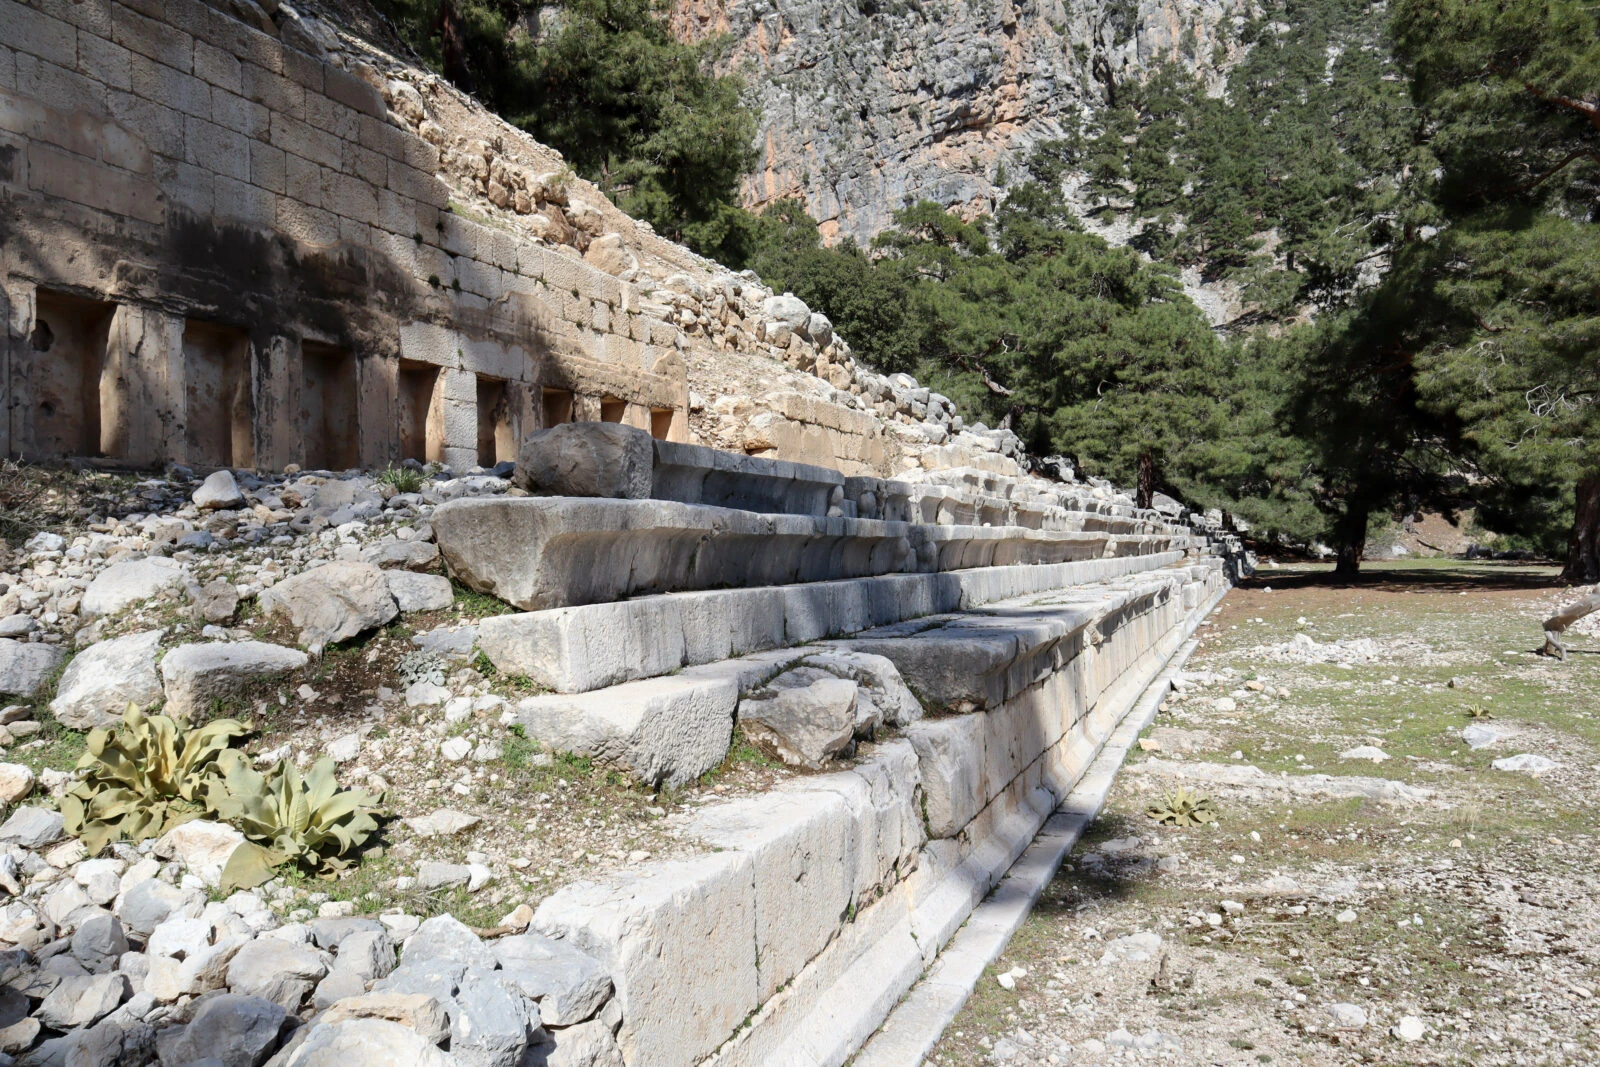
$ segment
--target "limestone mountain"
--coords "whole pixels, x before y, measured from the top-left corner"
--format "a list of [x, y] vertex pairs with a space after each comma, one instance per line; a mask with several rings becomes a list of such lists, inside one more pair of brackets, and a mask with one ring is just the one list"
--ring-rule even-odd
[[779, 5], [760, 0], [677, 0], [672, 25], [683, 39], [724, 38], [720, 69], [741, 72], [759, 112], [759, 161], [744, 183], [745, 203], [755, 206], [800, 196], [828, 239], [848, 234], [863, 242], [890, 226], [893, 212], [911, 202], [928, 199], [973, 215], [990, 211], [1004, 170], [1025, 156], [1031, 146], [1077, 129], [1081, 115], [1161, 63], [1174, 63], [1203, 77], [1210, 92], [1221, 92], [1228, 67], [1244, 53], [1239, 34], [1253, 12], [1249, 0], [1021, 0], [811, 0]]

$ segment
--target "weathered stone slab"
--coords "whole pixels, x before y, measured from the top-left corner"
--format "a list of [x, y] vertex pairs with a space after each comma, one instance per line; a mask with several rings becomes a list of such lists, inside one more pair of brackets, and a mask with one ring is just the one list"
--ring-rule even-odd
[[981, 792], [985, 734], [981, 715], [971, 714], [913, 723], [906, 730], [906, 735], [917, 754], [924, 791], [924, 809], [928, 833], [935, 838], [953, 837], [969, 822], [986, 801]]
[[701, 812], [686, 826], [686, 834], [716, 848], [741, 852], [751, 857], [754, 865], [756, 937], [760, 1001], [770, 997], [825, 947], [845, 918], [853, 899], [854, 839], [851, 813], [842, 796], [821, 792], [777, 793], [717, 805]]
[[491, 498], [453, 501], [441, 506], [433, 516], [435, 535], [452, 574], [471, 587], [528, 610], [608, 602], [637, 595], [717, 588], [769, 586], [895, 573], [915, 565], [912, 531], [902, 525], [841, 518], [764, 514], [666, 502], [561, 498]]
[[236, 694], [256, 682], [267, 681], [303, 667], [310, 661], [305, 653], [266, 642], [242, 641], [227, 643], [199, 643], [183, 645], [169, 651], [160, 664], [167, 702], [164, 710], [171, 715], [189, 716], [212, 700]]
[[[661, 675], [684, 667], [784, 646], [791, 646], [1085, 582], [1098, 582], [1167, 565], [1182, 558], [1181, 552], [1053, 565], [1020, 566], [934, 574], [908, 574], [767, 588], [703, 591], [492, 617], [480, 622], [479, 645], [501, 672], [528, 677], [561, 693], [581, 693], [629, 680]], [[985, 661], [990, 668], [1006, 660], [1008, 644]], [[895, 657], [853, 641], [848, 647]], [[876, 641], [899, 634], [870, 635]]]
[[515, 714], [530, 736], [557, 750], [587, 756], [625, 768], [649, 785], [683, 785], [721, 764], [730, 742], [739, 689], [735, 678], [708, 667], [673, 675], [628, 683], [592, 693], [529, 697], [519, 703]]
[[154, 630], [131, 634], [94, 644], [78, 654], [63, 673], [57, 693], [49, 706], [59, 722], [74, 729], [84, 730], [113, 726], [121, 721], [128, 704], [147, 705], [161, 698], [162, 691], [155, 660], [163, 630]]
[[57, 668], [64, 657], [64, 652], [55, 646], [0, 638], [0, 693], [29, 699]]
[[654, 441], [652, 498], [767, 513], [825, 516], [843, 500], [843, 475], [829, 468], [751, 456], [685, 443]]
[[722, 852], [686, 861], [661, 861], [602, 883], [579, 883], [565, 887], [541, 903], [532, 922], [537, 932], [566, 941], [597, 959], [610, 970], [623, 1017], [617, 1040], [627, 1063], [666, 1067], [692, 1067], [717, 1048], [758, 1004], [760, 986], [756, 957], [754, 861], [742, 852]]

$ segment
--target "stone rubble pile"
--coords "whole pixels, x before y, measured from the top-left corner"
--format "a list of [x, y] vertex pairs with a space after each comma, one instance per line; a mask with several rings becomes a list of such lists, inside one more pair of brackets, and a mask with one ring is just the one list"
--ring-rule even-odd
[[[448, 915], [423, 920], [396, 910], [373, 918], [353, 916], [353, 904], [300, 895], [280, 879], [218, 899], [216, 889], [222, 861], [241, 838], [228, 827], [195, 821], [139, 846], [114, 844], [105, 857], [87, 858], [80, 842], [64, 838], [60, 813], [24, 805], [0, 826], [0, 882], [10, 899], [0, 907], [0, 1029], [0, 1063], [90, 1065], [271, 1064], [275, 1067], [332, 1067], [353, 1062], [494, 1067], [621, 1064], [613, 1034], [619, 1020], [607, 972], [599, 963], [571, 946], [524, 930], [532, 913], [526, 907], [505, 918], [502, 928], [517, 931], [489, 943]], [[0, 765], [0, 779], [19, 776], [17, 765]], [[288, 912], [284, 907], [303, 900], [317, 905]]]
[[52, 676], [70, 648], [82, 650], [59, 683], [52, 709], [64, 723], [80, 730], [108, 724], [129, 702], [146, 703], [162, 695], [182, 701], [214, 696], [228, 678], [282, 674], [305, 660], [254, 644], [186, 653], [156, 676], [163, 619], [173, 613], [205, 621], [204, 637], [216, 641], [247, 642], [251, 634], [235, 625], [241, 604], [257, 598], [264, 612], [281, 614], [297, 629], [301, 645], [311, 652], [387, 622], [399, 613], [447, 608], [452, 596], [447, 578], [418, 572], [435, 566], [439, 556], [428, 520], [436, 506], [451, 499], [514, 492], [505, 467], [452, 478], [447, 470], [419, 479], [420, 491], [402, 494], [372, 474], [291, 473], [278, 476], [218, 471], [197, 486], [185, 470], [139, 482], [121, 517], [88, 516], [81, 536], [38, 533], [0, 572], [0, 695], [30, 699]]

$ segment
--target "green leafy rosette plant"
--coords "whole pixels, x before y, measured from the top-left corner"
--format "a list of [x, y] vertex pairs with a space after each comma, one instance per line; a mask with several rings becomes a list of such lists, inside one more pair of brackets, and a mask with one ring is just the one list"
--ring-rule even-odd
[[86, 776], [61, 799], [65, 831], [81, 840], [91, 856], [118, 839], [134, 842], [157, 836], [205, 814], [208, 787], [220, 781], [219, 759], [234, 739], [247, 733], [247, 727], [235, 719], [220, 719], [186, 731], [169, 716], [144, 714], [137, 706], [129, 705], [122, 724], [112, 729], [93, 729], [87, 737], [87, 750], [76, 766]]
[[1160, 824], [1184, 827], [1218, 823], [1219, 814], [1213, 801], [1207, 795], [1191, 793], [1181, 785], [1175, 792], [1165, 794], [1161, 800], [1148, 806], [1146, 815]]
[[338, 790], [333, 759], [323, 757], [303, 776], [291, 761], [281, 760], [265, 776], [253, 769], [241, 754], [226, 759], [223, 776], [208, 787], [208, 802], [219, 818], [239, 828], [249, 840], [234, 852], [221, 876], [224, 889], [254, 887], [272, 878], [273, 868], [289, 862], [311, 873], [329, 877], [353, 864], [357, 850], [378, 828], [375, 809], [382, 797], [362, 790]]

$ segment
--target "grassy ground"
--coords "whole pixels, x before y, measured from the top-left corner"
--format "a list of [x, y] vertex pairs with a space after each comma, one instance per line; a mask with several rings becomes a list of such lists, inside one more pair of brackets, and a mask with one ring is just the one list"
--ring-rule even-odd
[[[1332, 586], [1325, 568], [1267, 570], [1228, 597], [1211, 619], [1188, 670], [1216, 677], [1173, 696], [1122, 772], [1102, 815], [929, 1059], [932, 1064], [1142, 1062], [1192, 1064], [1600, 1064], [1600, 810], [1593, 801], [1600, 778], [1600, 639], [1579, 634], [1566, 664], [1539, 657], [1539, 617], [1564, 595], [1550, 569], [1419, 561], [1373, 566], [1356, 587]], [[1144, 810], [1177, 784], [1177, 769], [1222, 812], [1219, 825], [1181, 830], [1152, 823]], [[1390, 780], [1427, 792], [1409, 802], [1317, 796], [1308, 791], [1322, 775]], [[1493, 760], [1521, 753], [1543, 755], [1558, 765], [1542, 774], [1495, 770]], [[1204, 781], [1218, 767], [1258, 766], [1268, 776], [1243, 788]], [[1474, 722], [1510, 731], [1490, 747], [1470, 749], [1460, 731]], [[1340, 757], [1357, 746], [1374, 746], [1388, 757], [1381, 762]]]

